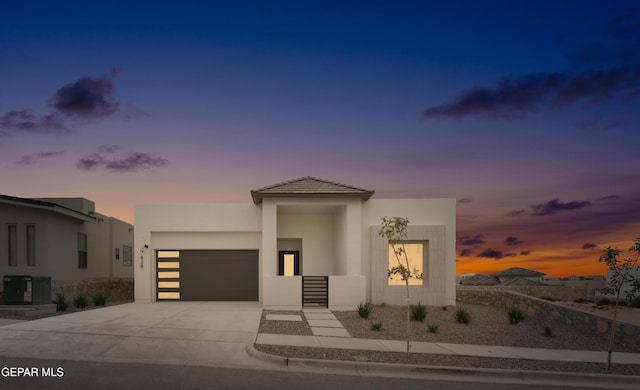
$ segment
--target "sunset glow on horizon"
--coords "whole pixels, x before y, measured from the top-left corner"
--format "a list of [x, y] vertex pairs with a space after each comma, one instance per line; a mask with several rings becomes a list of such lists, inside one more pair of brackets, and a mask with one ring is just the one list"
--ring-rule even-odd
[[250, 190], [307, 175], [374, 190], [374, 198], [457, 198], [457, 273], [490, 273], [512, 267], [530, 268], [551, 276], [604, 275], [605, 267], [597, 261], [605, 246], [627, 249], [640, 232], [640, 58], [640, 3], [634, 0], [572, 1], [544, 4], [537, 1], [455, 1], [299, 2], [295, 1], [187, 2], [110, 2], [105, 7], [77, 1], [12, 2], [4, 5], [0, 34], [2, 87], [0, 93], [0, 194], [25, 198], [83, 197], [96, 202], [96, 211], [133, 223], [134, 204], [197, 203], [250, 203]]

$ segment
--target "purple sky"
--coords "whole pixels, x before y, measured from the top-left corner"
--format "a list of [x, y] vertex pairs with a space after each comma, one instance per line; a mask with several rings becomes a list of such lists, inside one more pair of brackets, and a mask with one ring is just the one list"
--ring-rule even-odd
[[249, 190], [302, 176], [310, 175], [376, 190], [376, 198], [413, 197], [454, 197], [458, 199], [458, 272], [489, 271], [515, 266], [530, 267], [550, 274], [603, 273], [596, 261], [604, 245], [627, 247], [640, 230], [640, 3], [633, 1], [507, 1], [235, 2], [110, 2], [93, 6], [85, 2], [16, 2], [4, 6], [0, 21], [0, 193], [22, 197], [84, 196], [96, 202], [98, 211], [132, 222], [134, 203], [250, 202]]

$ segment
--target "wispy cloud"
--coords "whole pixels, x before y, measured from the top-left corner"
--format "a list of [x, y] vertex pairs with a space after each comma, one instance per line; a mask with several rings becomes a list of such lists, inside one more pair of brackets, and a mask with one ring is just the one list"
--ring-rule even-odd
[[563, 202], [556, 198], [544, 203], [533, 205], [531, 208], [531, 215], [536, 216], [543, 216], [555, 214], [558, 212], [565, 211], [579, 210], [588, 206], [592, 206], [592, 203], [588, 201], [579, 201]]
[[118, 104], [115, 100], [113, 95], [116, 89], [115, 78], [119, 72], [118, 70], [112, 70], [109, 75], [97, 78], [84, 77], [75, 82], [69, 83], [61, 88], [55, 93], [50, 102], [57, 112], [70, 116], [76, 116], [85, 118], [104, 117], [114, 114], [118, 108]]
[[4, 129], [11, 132], [34, 133], [69, 133], [70, 129], [61, 117], [56, 112], [46, 115], [36, 115], [32, 110], [27, 109], [23, 110], [10, 110], [0, 117], [0, 129]]
[[461, 198], [457, 200], [457, 205], [460, 205], [470, 203], [472, 202], [472, 199], [470, 198]]
[[461, 250], [460, 255], [462, 257], [466, 257], [471, 255], [472, 253], [473, 255], [473, 249], [469, 248], [466, 248]]
[[470, 236], [463, 236], [458, 238], [460, 245], [469, 246], [476, 245], [480, 245], [485, 243], [487, 242], [483, 239], [485, 238], [483, 234], [479, 233], [472, 237]]
[[31, 165], [39, 162], [43, 159], [45, 159], [57, 156], [63, 153], [63, 151], [57, 151], [55, 152], [42, 152], [26, 155], [24, 155], [15, 163], [23, 165]]
[[475, 86], [465, 91], [450, 103], [428, 107], [423, 114], [426, 119], [441, 118], [460, 118], [469, 116], [501, 118], [511, 118], [521, 113], [534, 111], [543, 108], [554, 108], [572, 105], [580, 101], [587, 100], [592, 103], [608, 101], [623, 93], [625, 102], [637, 99], [640, 88], [640, 66], [625, 66], [604, 70], [592, 70], [574, 74], [564, 73], [543, 73], [520, 76], [510, 76], [499, 79], [495, 87], [485, 87]]
[[597, 246], [596, 244], [592, 243], [584, 243], [581, 248], [584, 249], [589, 249], [596, 248]]
[[509, 236], [505, 238], [504, 243], [509, 246], [516, 246], [522, 244], [524, 241], [521, 240], [516, 237], [512, 236]]
[[128, 172], [132, 172], [148, 168], [161, 168], [168, 165], [168, 161], [164, 158], [156, 156], [150, 153], [142, 152], [132, 152], [122, 155], [115, 155], [116, 152], [122, 150], [121, 146], [113, 145], [102, 145], [98, 147], [98, 152], [81, 159], [76, 164], [77, 168], [88, 171], [100, 169], [104, 169], [108, 171], [121, 173]]
[[118, 110], [118, 104], [114, 96], [116, 88], [115, 78], [119, 73], [119, 69], [112, 69], [108, 75], [96, 78], [84, 77], [74, 82], [69, 83], [56, 91], [49, 102], [53, 109], [49, 114], [39, 114], [30, 109], [9, 110], [0, 116], [0, 130], [5, 135], [20, 133], [62, 134], [71, 132], [72, 128], [80, 121], [111, 116]]
[[[531, 73], [522, 75], [509, 75], [501, 78], [492, 86], [474, 86], [460, 93], [458, 97], [447, 103], [430, 106], [422, 113], [425, 119], [473, 117], [511, 118], [524, 113], [573, 105], [581, 102], [598, 103], [619, 99], [627, 103], [640, 97], [640, 29], [635, 17], [626, 15], [615, 18], [608, 23], [603, 31], [603, 38], [606, 42], [597, 42], [586, 45], [568, 55], [572, 61], [580, 66], [569, 71]], [[601, 123], [597, 122], [586, 123], [587, 128]], [[603, 125], [610, 128], [617, 126], [615, 122]]]
[[485, 258], [501, 259], [507, 257], [513, 257], [517, 255], [514, 253], [505, 253], [505, 252], [488, 248], [476, 255], [476, 257]]

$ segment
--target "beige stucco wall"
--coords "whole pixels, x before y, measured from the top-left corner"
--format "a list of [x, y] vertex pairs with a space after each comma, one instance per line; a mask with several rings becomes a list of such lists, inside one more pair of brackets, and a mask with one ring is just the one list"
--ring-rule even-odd
[[368, 276], [367, 297], [375, 303], [404, 304], [404, 286], [388, 286], [386, 273], [388, 265], [388, 244], [378, 237], [377, 233], [382, 217], [409, 217], [409, 240], [429, 240], [429, 253], [426, 278], [422, 287], [412, 287], [412, 301], [420, 300], [423, 304], [436, 305], [455, 305], [455, 257], [456, 209], [455, 199], [422, 199], [388, 200], [370, 200], [362, 205], [362, 248], [364, 273]]
[[[178, 205], [138, 205], [134, 207], [135, 233], [134, 264], [135, 280], [135, 301], [140, 302], [155, 302], [155, 254], [156, 250], [187, 249], [260, 249], [261, 243], [261, 209], [253, 204], [230, 204]], [[259, 269], [259, 276], [263, 271]]]
[[278, 235], [278, 239], [287, 238], [300, 238], [302, 239], [301, 274], [313, 276], [316, 275], [330, 275], [334, 274], [334, 264], [335, 260], [333, 220], [335, 218], [330, 214], [279, 214], [277, 223]]

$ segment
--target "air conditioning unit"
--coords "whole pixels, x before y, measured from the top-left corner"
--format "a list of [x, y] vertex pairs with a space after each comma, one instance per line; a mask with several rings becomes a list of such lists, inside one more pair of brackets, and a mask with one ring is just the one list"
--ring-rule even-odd
[[4, 287], [4, 298], [5, 304], [14, 305], [32, 305], [51, 304], [51, 277], [38, 277], [22, 275], [5, 275], [3, 279]]

